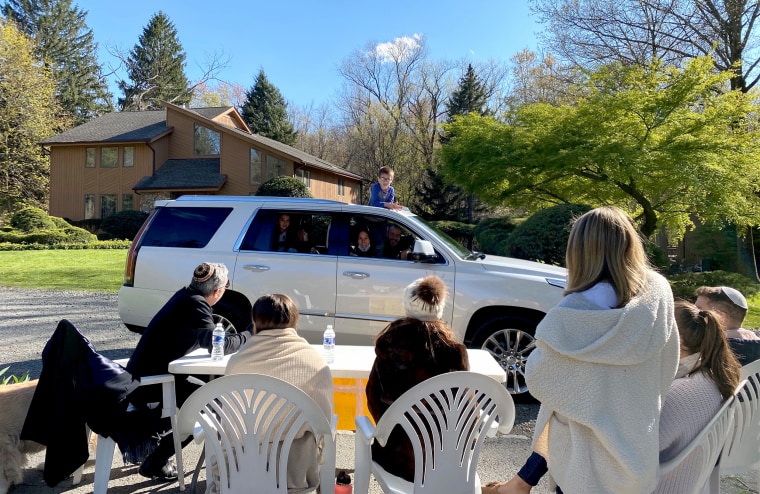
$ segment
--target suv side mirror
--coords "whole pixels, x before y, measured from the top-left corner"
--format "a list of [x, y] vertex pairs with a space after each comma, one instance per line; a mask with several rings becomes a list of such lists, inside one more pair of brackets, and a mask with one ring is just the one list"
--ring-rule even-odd
[[433, 263], [437, 261], [438, 257], [430, 241], [417, 239], [414, 243], [412, 250], [407, 257], [415, 262], [422, 262]]

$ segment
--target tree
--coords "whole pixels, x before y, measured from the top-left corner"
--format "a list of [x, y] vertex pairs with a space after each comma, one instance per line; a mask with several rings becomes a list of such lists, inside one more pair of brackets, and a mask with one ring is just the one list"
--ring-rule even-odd
[[755, 86], [760, 76], [760, 52], [756, 49], [757, 35], [753, 30], [760, 16], [760, 1], [733, 0], [531, 0], [532, 9], [547, 26], [544, 39], [550, 50], [579, 65], [588, 68], [615, 61], [645, 65], [655, 59], [677, 64], [699, 55], [712, 55], [716, 68], [721, 71], [733, 71], [732, 88], [745, 91]]
[[505, 122], [475, 115], [461, 116], [446, 128], [454, 135], [441, 152], [445, 172], [468, 192], [479, 192], [481, 198], [494, 204], [522, 205], [535, 210], [550, 204], [575, 202], [593, 205], [616, 204], [626, 209], [639, 220], [641, 233], [650, 237], [662, 223], [676, 240], [692, 225], [690, 215], [717, 223], [732, 222], [745, 228], [760, 221], [760, 198], [755, 194], [760, 175], [756, 164], [760, 156], [760, 133], [756, 121], [757, 109], [749, 96], [739, 91], [724, 91], [732, 73], [714, 73], [711, 59], [704, 57], [693, 60], [680, 70], [655, 61], [646, 68], [613, 64], [592, 73], [582, 90], [588, 96], [574, 105], [526, 104], [515, 110]]
[[12, 24], [0, 19], [0, 210], [11, 211], [25, 205], [47, 209], [49, 173], [49, 163], [39, 143], [54, 134], [54, 129], [60, 126], [58, 118], [60, 111], [55, 95], [55, 84], [48, 69], [35, 60], [33, 43]]
[[450, 119], [456, 115], [465, 115], [474, 112], [481, 115], [487, 114], [487, 96], [485, 87], [479, 79], [471, 64], [468, 64], [466, 72], [460, 79], [458, 87], [452, 92], [446, 104], [446, 109]]
[[287, 176], [277, 176], [261, 184], [256, 193], [257, 196], [293, 197], [309, 198], [313, 197], [307, 186], [300, 180], [296, 178]]
[[92, 30], [87, 27], [86, 20], [87, 12], [71, 5], [71, 0], [8, 0], [3, 5], [2, 12], [5, 17], [17, 23], [19, 29], [34, 40], [36, 57], [47, 66], [56, 82], [56, 93], [59, 104], [66, 118], [74, 125], [78, 125], [111, 110], [111, 97], [100, 65], [97, 59], [97, 49]]
[[294, 144], [297, 136], [292, 124], [288, 119], [287, 105], [278, 88], [269, 82], [262, 68], [256, 78], [254, 85], [246, 93], [246, 99], [241, 108], [241, 114], [244, 120], [253, 132], [288, 145]]
[[215, 84], [210, 84], [204, 81], [197, 84], [194, 89], [192, 99], [190, 103], [190, 108], [217, 107], [223, 107], [230, 106], [239, 107], [244, 100], [245, 90], [243, 86], [234, 83], [222, 82]]
[[117, 83], [125, 96], [118, 101], [122, 110], [145, 110], [162, 108], [162, 101], [184, 106], [192, 100], [192, 89], [184, 72], [186, 55], [177, 37], [177, 30], [164, 12], [160, 11], [152, 17], [140, 36], [138, 44], [134, 46], [126, 60], [128, 77], [132, 83], [122, 80]]

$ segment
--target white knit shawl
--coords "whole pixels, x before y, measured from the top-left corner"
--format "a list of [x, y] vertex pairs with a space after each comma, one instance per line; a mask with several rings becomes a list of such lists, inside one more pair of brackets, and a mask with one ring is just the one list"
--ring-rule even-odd
[[526, 367], [526, 381], [531, 392], [542, 404], [537, 418], [533, 449], [546, 458], [550, 474], [566, 494], [583, 493], [646, 493], [655, 490], [658, 464], [658, 436], [659, 416], [664, 396], [675, 374], [679, 356], [679, 339], [675, 322], [673, 296], [668, 282], [653, 271], [644, 289], [623, 308], [602, 310], [578, 293], [567, 295], [560, 304], [548, 312], [536, 330], [536, 348], [529, 357]]

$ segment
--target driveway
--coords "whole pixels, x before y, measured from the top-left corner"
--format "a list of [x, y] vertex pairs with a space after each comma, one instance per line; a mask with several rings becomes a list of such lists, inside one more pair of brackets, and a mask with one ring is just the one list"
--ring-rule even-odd
[[[59, 320], [65, 318], [71, 321], [93, 344], [98, 351], [112, 359], [129, 357], [140, 336], [127, 330], [119, 320], [116, 294], [96, 294], [80, 292], [48, 291], [0, 287], [0, 333], [7, 342], [0, 358], [0, 369], [10, 366], [6, 374], [20, 375], [28, 371], [32, 378], [37, 378], [41, 370], [40, 354], [47, 340], [53, 332]], [[518, 399], [515, 427], [509, 435], [500, 435], [485, 442], [478, 466], [478, 473], [483, 482], [506, 479], [514, 475], [530, 453], [530, 443], [538, 407], [535, 403], [521, 403]], [[24, 483], [11, 489], [11, 494], [42, 494], [59, 493], [88, 494], [92, 492], [94, 463], [92, 459], [86, 464], [82, 484], [73, 487], [69, 479], [52, 488], [45, 486], [41, 473], [33, 467], [44, 460], [44, 452], [30, 456], [25, 473]], [[138, 475], [136, 466], [124, 466], [117, 452], [113, 461], [109, 492], [118, 494], [158, 492], [178, 492], [177, 483], [164, 484], [151, 481]], [[757, 478], [753, 473], [739, 477], [722, 477], [721, 492], [731, 494], [756, 492]], [[353, 471], [353, 432], [339, 432], [337, 468]], [[195, 465], [201, 447], [192, 443], [184, 451], [186, 468], [191, 470]], [[537, 494], [549, 493], [548, 484], [544, 481], [532, 490]], [[199, 491], [205, 490], [205, 472], [201, 472]], [[380, 493], [379, 487], [373, 482], [370, 493]], [[189, 473], [186, 482], [191, 482]]]

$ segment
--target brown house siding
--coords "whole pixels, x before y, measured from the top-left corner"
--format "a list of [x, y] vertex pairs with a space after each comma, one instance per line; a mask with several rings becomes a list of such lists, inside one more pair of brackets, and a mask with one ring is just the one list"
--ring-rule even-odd
[[[310, 172], [310, 190], [314, 197], [357, 203], [361, 184], [359, 176], [343, 177], [340, 169], [329, 163], [322, 163], [305, 153], [248, 133], [234, 109], [209, 121], [203, 115], [168, 104], [166, 112], [159, 117], [167, 120], [156, 120], [155, 113], [145, 112], [145, 119], [135, 118], [135, 113], [115, 114], [106, 118], [105, 125], [93, 122], [66, 132], [42, 144], [50, 149], [50, 214], [75, 220], [85, 219], [85, 195], [92, 194], [94, 201], [94, 218], [100, 218], [102, 195], [107, 194], [117, 195], [116, 211], [123, 211], [123, 195], [132, 193], [133, 209], [151, 210], [156, 199], [174, 198], [184, 193], [252, 196], [261, 184], [251, 184], [249, 166], [251, 148], [258, 149], [265, 163], [267, 156], [273, 156], [286, 162], [284, 175], [294, 176], [294, 170], [302, 168]], [[198, 158], [219, 158], [218, 189], [178, 185], [164, 189], [145, 187], [139, 195], [132, 189], [145, 177], [155, 178], [158, 170], [169, 160], [188, 160], [187, 167], [196, 166]], [[220, 133], [220, 156], [200, 156], [194, 154], [194, 128], [196, 122]], [[102, 147], [118, 148], [118, 167], [102, 168], [100, 161]], [[134, 148], [133, 166], [125, 168], [123, 164], [123, 149], [126, 145]], [[85, 168], [87, 147], [96, 148], [95, 167]], [[337, 183], [339, 179], [343, 181], [345, 193], [339, 197]], [[177, 171], [169, 168], [166, 177]]]

